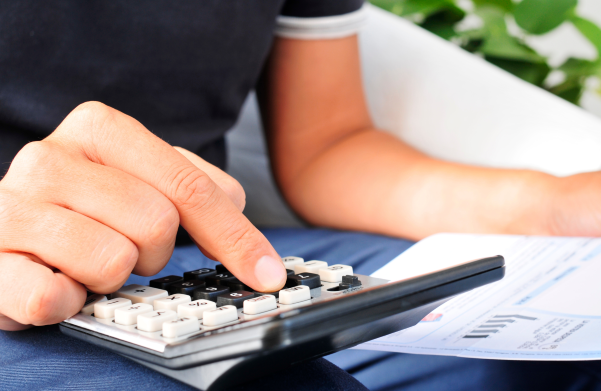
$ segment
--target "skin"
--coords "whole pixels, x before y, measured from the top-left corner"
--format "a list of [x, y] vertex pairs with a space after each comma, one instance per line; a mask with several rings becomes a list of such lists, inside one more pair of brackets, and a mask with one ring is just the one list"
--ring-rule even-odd
[[[142, 275], [153, 275], [162, 269], [172, 254], [178, 223], [182, 224], [206, 255], [221, 262], [248, 286], [265, 292], [281, 289], [287, 275], [277, 253], [264, 237], [243, 215], [244, 191], [234, 179], [190, 152], [167, 145], [131, 117], [95, 101], [78, 106], [47, 139], [27, 145], [20, 151], [0, 185], [0, 317], [0, 329], [9, 330], [56, 323], [80, 311], [86, 296], [86, 289], [100, 293], [113, 292], [123, 284], [131, 272]], [[595, 236], [601, 234], [601, 205], [596, 198], [601, 188], [600, 173], [582, 174], [560, 179], [534, 171], [481, 168], [445, 162], [428, 157], [397, 139], [373, 127], [363, 94], [356, 36], [340, 39], [316, 41], [276, 39], [258, 90], [273, 171], [285, 197], [297, 213], [314, 225], [379, 233], [417, 240], [437, 232], [464, 232]], [[28, 285], [22, 284], [23, 275], [28, 277]]]

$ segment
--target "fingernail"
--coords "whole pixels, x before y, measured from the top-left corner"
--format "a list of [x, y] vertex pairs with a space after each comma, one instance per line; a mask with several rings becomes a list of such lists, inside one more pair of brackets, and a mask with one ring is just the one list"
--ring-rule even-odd
[[255, 275], [257, 279], [262, 286], [264, 291], [268, 292], [272, 292], [278, 289], [283, 285], [287, 275], [285, 269], [281, 260], [268, 256], [262, 256], [256, 264], [255, 269]]

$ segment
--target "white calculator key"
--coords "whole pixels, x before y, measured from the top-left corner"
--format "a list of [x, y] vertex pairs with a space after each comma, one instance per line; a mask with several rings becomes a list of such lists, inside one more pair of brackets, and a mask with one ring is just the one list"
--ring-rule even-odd
[[81, 309], [80, 313], [87, 315], [90, 315], [94, 313], [94, 305], [97, 303], [107, 301], [107, 300], [106, 296], [97, 294], [95, 294], [88, 297], [87, 298], [82, 309]]
[[132, 305], [131, 300], [123, 298], [116, 298], [111, 300], [103, 301], [99, 302], [94, 305], [94, 317], [102, 319], [109, 319], [114, 317], [115, 309], [125, 307]]
[[295, 265], [294, 268], [295, 274], [304, 273], [313, 273], [317, 274], [320, 269], [328, 267], [328, 266], [327, 262], [315, 260], [311, 260], [313, 261], [306, 262], [302, 264]]
[[203, 312], [203, 325], [208, 326], [216, 326], [237, 320], [238, 320], [238, 315], [236, 307], [231, 305], [225, 305], [214, 310]]
[[120, 325], [127, 326], [136, 324], [138, 315], [153, 311], [153, 307], [149, 304], [139, 303], [126, 307], [122, 307], [115, 310], [115, 323]]
[[304, 259], [299, 257], [287, 256], [289, 257], [285, 257], [281, 258], [286, 268], [287, 269], [294, 270], [294, 266], [297, 265], [304, 263]]
[[113, 293], [113, 297], [121, 297], [129, 299], [134, 303], [140, 303], [153, 304], [154, 301], [158, 299], [163, 298], [168, 296], [168, 291], [151, 287], [134, 284], [120, 288], [117, 292]]
[[212, 301], [206, 300], [199, 300], [193, 301], [189, 303], [181, 304], [177, 307], [178, 316], [183, 317], [195, 317], [199, 319], [203, 319], [203, 313], [206, 311], [210, 311], [216, 309], [216, 303]]
[[303, 301], [312, 299], [311, 298], [310, 288], [307, 286], [298, 286], [281, 290], [280, 289], [279, 296], [279, 303], [286, 305], [294, 304]]
[[336, 264], [319, 270], [320, 280], [328, 282], [341, 282], [343, 276], [348, 275], [353, 275], [353, 267], [346, 265]]
[[276, 300], [275, 296], [271, 295], [264, 295], [251, 299], [245, 300], [243, 303], [243, 310], [244, 314], [255, 315], [264, 312], [276, 309], [277, 307]]
[[137, 326], [138, 330], [149, 332], [155, 332], [161, 330], [163, 323], [177, 319], [178, 317], [175, 311], [167, 310], [160, 310], [156, 311], [152, 311], [137, 316]]
[[167, 309], [177, 311], [178, 305], [188, 303], [191, 301], [191, 297], [189, 295], [181, 294], [175, 294], [165, 298], [154, 300], [154, 310]]
[[163, 333], [163, 337], [170, 338], [175, 338], [184, 335], [192, 333], [200, 330], [198, 318], [194, 317], [178, 317], [180, 318], [163, 323], [162, 327]]

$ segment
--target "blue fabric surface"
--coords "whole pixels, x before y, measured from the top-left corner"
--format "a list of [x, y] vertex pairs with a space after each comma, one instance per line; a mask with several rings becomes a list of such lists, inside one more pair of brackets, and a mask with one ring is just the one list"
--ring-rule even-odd
[[[326, 357], [333, 365], [322, 359], [300, 365], [290, 370], [269, 376], [239, 388], [239, 390], [357, 390], [363, 387], [338, 367], [346, 370], [370, 390], [386, 391], [391, 390], [417, 391], [436, 390], [486, 390], [499, 391], [522, 390], [561, 390], [578, 391], [601, 390], [601, 362], [528, 362], [485, 360], [353, 350], [347, 350]], [[192, 390], [187, 386], [110, 352], [64, 336], [54, 326], [13, 333], [0, 332], [0, 390], [46, 389], [51, 390], [111, 390], [115, 389], [156, 390]], [[320, 259], [333, 263], [352, 264], [358, 274], [370, 274], [410, 246], [410, 242], [381, 236], [324, 230], [292, 229], [271, 229], [263, 231], [281, 255], [295, 255], [310, 259]], [[177, 248], [168, 266], [159, 275], [181, 274], [185, 271], [215, 265], [193, 247]], [[129, 282], [145, 284], [150, 279], [132, 276]]]
[[[56, 326], [36, 328], [21, 332], [0, 332], [0, 390], [116, 390], [192, 390], [192, 388], [103, 349], [62, 335]], [[369, 235], [322, 230], [288, 229], [263, 231], [281, 255], [296, 255], [311, 259], [322, 259], [332, 263], [350, 263], [356, 266], [357, 272], [364, 273], [388, 261], [408, 247], [410, 243], [394, 239]], [[323, 359], [319, 359], [296, 366], [290, 370], [267, 377], [241, 387], [240, 390], [359, 390], [365, 388], [345, 372]], [[203, 256], [195, 246], [189, 246], [176, 249], [167, 267], [156, 276], [180, 275], [184, 272], [202, 267], [214, 267], [215, 263]], [[147, 284], [151, 278], [132, 276], [127, 283]]]

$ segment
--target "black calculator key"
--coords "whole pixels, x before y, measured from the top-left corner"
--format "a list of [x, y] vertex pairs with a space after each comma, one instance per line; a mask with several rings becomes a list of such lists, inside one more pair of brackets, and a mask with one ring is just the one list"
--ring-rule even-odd
[[212, 286], [207, 286], [197, 289], [193, 293], [193, 300], [208, 300], [216, 302], [218, 296], [226, 293], [230, 292], [230, 288], [226, 286], [218, 285]]
[[206, 280], [207, 285], [223, 285], [227, 286], [227, 281], [233, 281], [238, 279], [232, 274], [223, 272], [225, 273], [218, 273], [213, 276], [207, 277]]
[[173, 284], [168, 287], [168, 292], [171, 294], [184, 294], [192, 296], [193, 291], [199, 288], [206, 286], [205, 282], [201, 280], [193, 280], [187, 281], [180, 282]]
[[229, 287], [231, 291], [236, 291], [240, 290], [247, 291], [252, 291], [252, 289], [243, 283], [243, 282], [236, 278], [237, 279], [224, 281], [225, 285]]
[[196, 269], [198, 270], [189, 271], [184, 273], [184, 279], [185, 281], [194, 280], [204, 280], [208, 277], [210, 276], [214, 276], [216, 273], [216, 271], [212, 269], [206, 268]]
[[217, 264], [215, 268], [215, 269], [218, 274], [221, 273], [226, 273], [231, 274], [223, 264]]
[[292, 275], [287, 277], [286, 287], [292, 287], [302, 285], [307, 286], [311, 289], [320, 287], [321, 285], [320, 277], [318, 274], [310, 273], [299, 273], [301, 274]]
[[296, 274], [295, 273], [293, 270], [287, 269], [286, 270], [288, 276]]
[[150, 280], [149, 286], [160, 289], [167, 290], [169, 286], [175, 283], [184, 281], [182, 280], [184, 279], [180, 276], [170, 275], [172, 276], [168, 276], [156, 279]]
[[362, 283], [358, 278], [357, 276], [351, 275], [347, 275], [342, 277], [342, 281], [339, 285], [339, 290], [344, 290], [360, 286], [362, 285]]
[[226, 305], [231, 305], [237, 308], [242, 308], [245, 300], [251, 299], [255, 297], [254, 293], [242, 290], [231, 292], [220, 295], [217, 298], [217, 308]]

